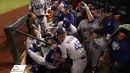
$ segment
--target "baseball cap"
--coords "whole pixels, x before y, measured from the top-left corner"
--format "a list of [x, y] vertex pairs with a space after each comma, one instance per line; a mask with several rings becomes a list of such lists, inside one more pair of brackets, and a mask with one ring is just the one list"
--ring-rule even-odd
[[130, 24], [122, 24], [124, 25], [119, 25], [119, 28], [123, 28], [129, 31], [130, 31]]
[[70, 8], [68, 4], [65, 4], [64, 7], [65, 9], [69, 10], [69, 8]]
[[58, 35], [66, 33], [66, 31], [64, 27], [61, 27], [57, 29], [56, 32], [57, 37]]
[[124, 28], [120, 28], [119, 32], [121, 32], [125, 34], [127, 36], [128, 36], [130, 32], [126, 29]]

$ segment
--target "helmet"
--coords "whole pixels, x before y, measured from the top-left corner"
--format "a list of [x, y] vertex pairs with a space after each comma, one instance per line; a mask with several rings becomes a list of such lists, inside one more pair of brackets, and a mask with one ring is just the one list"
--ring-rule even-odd
[[66, 33], [66, 31], [64, 27], [61, 27], [57, 29], [56, 32], [57, 37], [58, 35]]

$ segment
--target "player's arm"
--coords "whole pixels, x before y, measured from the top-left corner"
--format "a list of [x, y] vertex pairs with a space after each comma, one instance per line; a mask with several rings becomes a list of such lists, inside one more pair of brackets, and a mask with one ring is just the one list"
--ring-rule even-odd
[[37, 54], [30, 49], [27, 50], [27, 51], [30, 57], [37, 63], [41, 65], [43, 65], [45, 61], [44, 59], [45, 58]]
[[59, 61], [61, 63], [62, 63], [66, 62], [67, 56], [67, 47], [64, 43], [63, 47], [62, 45], [61, 48], [62, 55]]
[[94, 19], [94, 18], [90, 10], [89, 9], [89, 8], [86, 3], [82, 2], [80, 2], [84, 5], [82, 7], [86, 9], [87, 14], [88, 18], [89, 21], [93, 21]]

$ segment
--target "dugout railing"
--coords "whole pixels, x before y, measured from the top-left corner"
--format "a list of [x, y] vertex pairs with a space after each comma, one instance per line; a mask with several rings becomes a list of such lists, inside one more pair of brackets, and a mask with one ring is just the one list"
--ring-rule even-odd
[[[18, 35], [22, 35], [21, 34], [25, 36], [30, 37], [37, 40], [41, 42], [45, 42], [46, 44], [51, 45], [51, 44], [45, 41], [41, 40], [38, 38], [31, 35], [30, 36], [31, 32], [31, 25], [29, 19], [31, 16], [31, 14], [27, 14], [23, 16], [15, 21], [11, 24], [8, 25], [4, 27], [4, 31], [6, 35], [7, 40], [9, 44], [9, 46], [11, 50], [13, 60], [15, 64], [16, 65], [20, 65], [22, 60], [21, 58], [19, 49], [20, 49], [17, 42], [15, 37], [17, 36], [14, 36], [13, 32], [18, 33]], [[27, 32], [26, 33], [22, 31], [17, 29], [18, 28], [23, 25], [24, 24], [25, 24], [27, 28], [23, 30], [27, 30]]]
[[[31, 32], [30, 24], [29, 23], [29, 18], [32, 16], [29, 14], [27, 14], [23, 16], [15, 21], [11, 24], [8, 25], [4, 27], [4, 31], [6, 35], [7, 40], [9, 44], [10, 49], [12, 54], [12, 56], [14, 63], [18, 65], [19, 64], [21, 64], [21, 59], [19, 51], [19, 48], [15, 39], [15, 36], [11, 33], [13, 32], [17, 32], [17, 30], [16, 29], [22, 25], [24, 23], [26, 23], [27, 29], [28, 32], [26, 33], [30, 34]], [[18, 31], [18, 33], [19, 33], [19, 32]]]

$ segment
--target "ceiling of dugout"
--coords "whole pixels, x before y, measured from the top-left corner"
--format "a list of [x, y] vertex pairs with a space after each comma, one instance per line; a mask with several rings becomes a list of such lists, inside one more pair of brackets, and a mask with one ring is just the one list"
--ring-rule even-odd
[[121, 16], [120, 20], [124, 23], [130, 23], [130, 4], [128, 0], [92, 0], [97, 6], [102, 7], [106, 10], [109, 11], [110, 10], [114, 10], [112, 11], [116, 14], [120, 14]]

